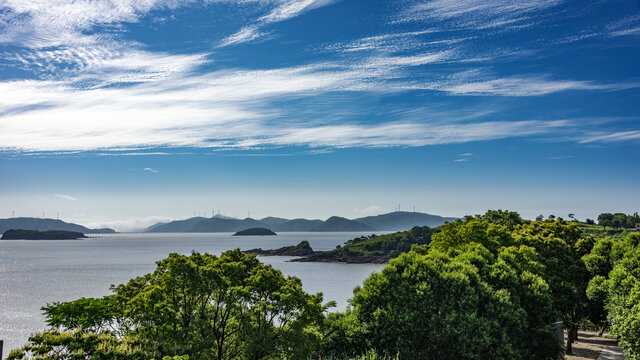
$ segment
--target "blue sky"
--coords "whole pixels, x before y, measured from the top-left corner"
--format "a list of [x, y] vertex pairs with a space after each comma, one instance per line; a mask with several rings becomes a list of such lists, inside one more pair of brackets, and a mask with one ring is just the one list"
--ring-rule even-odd
[[45, 215], [96, 226], [109, 225], [125, 231], [160, 220], [221, 212], [233, 216], [269, 216], [325, 218], [331, 215], [358, 217], [402, 208], [453, 216], [481, 212], [489, 208], [509, 208], [531, 218], [540, 213], [592, 217], [603, 211], [637, 212], [640, 201], [637, 178], [640, 173], [640, 7], [639, 1], [390, 0], [386, 1], [278, 0], [207, 1], [169, 0], [6, 0], [0, 8], [0, 217]]

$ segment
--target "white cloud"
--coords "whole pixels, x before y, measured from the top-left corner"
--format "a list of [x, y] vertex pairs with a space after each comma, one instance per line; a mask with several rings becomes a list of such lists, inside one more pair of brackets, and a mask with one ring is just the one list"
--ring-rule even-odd
[[271, 33], [259, 30], [266, 25], [283, 21], [296, 17], [310, 10], [330, 4], [336, 0], [281, 0], [276, 2], [278, 4], [271, 9], [268, 13], [258, 18], [251, 24], [245, 26], [237, 32], [225, 38], [220, 42], [219, 47], [248, 42], [262, 37]]
[[471, 80], [465, 79], [448, 81], [434, 84], [428, 84], [423, 88], [445, 91], [457, 95], [491, 95], [514, 96], [536, 96], [565, 91], [604, 90], [611, 91], [622, 90], [640, 86], [637, 84], [600, 84], [588, 81], [564, 80], [553, 80], [543, 76], [515, 76], [488, 80]]
[[[184, 68], [179, 74], [166, 73], [159, 77], [147, 76], [138, 83], [116, 87], [102, 87], [98, 85], [117, 82], [120, 71], [93, 71], [63, 80], [29, 80], [0, 82], [0, 145], [3, 151], [63, 151], [118, 150], [165, 147], [247, 148], [296, 145], [315, 147], [384, 146], [421, 146], [446, 143], [456, 143], [544, 133], [565, 125], [557, 122], [487, 122], [453, 124], [430, 117], [423, 119], [410, 113], [406, 119], [378, 124], [348, 124], [329, 126], [325, 123], [313, 123], [273, 104], [285, 98], [289, 101], [339, 92], [397, 92], [409, 89], [426, 89], [447, 92], [458, 95], [479, 95], [530, 96], [570, 90], [616, 90], [630, 87], [634, 84], [604, 85], [590, 82], [549, 80], [545, 77], [517, 77], [487, 80], [476, 80], [482, 73], [466, 73], [439, 83], [417, 84], [404, 73], [408, 68], [446, 61], [453, 54], [447, 51], [409, 56], [379, 56], [367, 58], [359, 64], [324, 63], [278, 69], [221, 71], [199, 75], [188, 70], [203, 61], [201, 56], [177, 57], [175, 61], [183, 60]], [[162, 68], [167, 60], [158, 55], [150, 69]], [[481, 114], [467, 117], [465, 121], [477, 121], [485, 116]], [[92, 79], [97, 86], [81, 87]], [[447, 113], [438, 118], [447, 119]]]
[[62, 199], [74, 201], [78, 199], [70, 195], [63, 194], [59, 194], [55, 193], [54, 196]]
[[579, 140], [580, 143], [609, 142], [633, 141], [640, 140], [640, 131], [636, 130], [632, 130], [630, 131], [621, 131], [610, 133], [601, 133], [588, 135], [584, 137]]
[[152, 173], [158, 173], [158, 170], [156, 170], [152, 168], [146, 167], [148, 168], [144, 168], [143, 171], [146, 171]]
[[461, 158], [453, 160], [455, 162], [465, 162], [469, 161], [469, 158]]
[[530, 14], [548, 9], [562, 3], [563, 0], [495, 0], [491, 1], [481, 0], [420, 0], [413, 3], [400, 13], [395, 21], [402, 22], [431, 20], [446, 21], [454, 28], [471, 28], [475, 29], [486, 28], [516, 28], [525, 26], [531, 21]]
[[236, 33], [229, 36], [223, 39], [220, 43], [219, 47], [223, 47], [251, 41], [262, 37], [269, 34], [266, 32], [261, 32], [259, 27], [255, 25], [250, 25], [243, 28]]

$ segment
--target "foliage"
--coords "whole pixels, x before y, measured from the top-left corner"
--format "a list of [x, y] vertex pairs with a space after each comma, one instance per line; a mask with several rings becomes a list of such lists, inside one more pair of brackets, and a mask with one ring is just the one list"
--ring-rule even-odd
[[547, 220], [533, 222], [517, 227], [513, 234], [516, 243], [533, 247], [540, 256], [541, 261], [544, 265], [544, 278], [548, 282], [554, 301], [554, 308], [558, 314], [575, 323], [579, 318], [581, 300], [585, 297], [584, 293], [590, 276], [580, 258], [589, 251], [589, 246], [584, 247], [585, 240], [581, 238], [581, 231], [575, 224], [560, 220], [555, 221]]
[[109, 296], [101, 298], [81, 298], [77, 300], [68, 302], [57, 302], [49, 304], [42, 308], [47, 320], [48, 325], [55, 327], [61, 327], [69, 329], [81, 328], [91, 332], [98, 332], [106, 330], [113, 330], [113, 324], [117, 317], [116, 310], [112, 303], [112, 298]]
[[[331, 327], [342, 341], [325, 342], [324, 354], [354, 355], [363, 353], [363, 345], [386, 355], [398, 355], [400, 359], [442, 358], [447, 359], [476, 359], [487, 358], [512, 359], [557, 358], [560, 348], [553, 335], [550, 324], [555, 320], [549, 288], [542, 276], [544, 268], [534, 248], [516, 243], [511, 234], [511, 229], [527, 223], [511, 212], [495, 211], [442, 225], [429, 245], [413, 246], [413, 250], [393, 260], [381, 273], [372, 275], [354, 294], [352, 310], [334, 318]], [[348, 330], [356, 328], [359, 337]]]
[[609, 292], [606, 304], [612, 326], [611, 331], [619, 336], [619, 343], [625, 350], [628, 358], [634, 360], [640, 359], [640, 248], [638, 245], [640, 242], [640, 234], [632, 234], [626, 240], [627, 246], [632, 247], [614, 267], [610, 273], [607, 282]]
[[605, 230], [607, 226], [615, 229], [634, 228], [636, 223], [640, 223], [640, 217], [637, 212], [632, 215], [628, 215], [623, 213], [617, 213], [613, 214], [609, 213], [603, 213], [598, 216], [598, 224], [602, 226]]
[[354, 312], [364, 331], [371, 347], [385, 354], [398, 354], [400, 359], [481, 359], [486, 358], [505, 359], [553, 358], [558, 355], [559, 347], [553, 338], [550, 315], [551, 303], [547, 286], [542, 278], [524, 269], [532, 264], [513, 267], [510, 262], [517, 257], [515, 249], [509, 249], [496, 257], [480, 244], [471, 244], [449, 254], [437, 250], [422, 254], [416, 249], [393, 260], [381, 273], [372, 275], [355, 294], [353, 300]]
[[[93, 333], [83, 330], [106, 331], [104, 324], [113, 324], [117, 327], [114, 333], [121, 334], [124, 340], [135, 339], [139, 351], [135, 354], [147, 359], [187, 355], [192, 359], [307, 359], [319, 346], [321, 335], [318, 329], [322, 324], [326, 307], [322, 305], [322, 294], [306, 294], [302, 289], [300, 280], [293, 277], [284, 277], [280, 271], [259, 262], [255, 256], [245, 254], [236, 249], [218, 256], [193, 252], [190, 256], [173, 254], [158, 263], [154, 272], [131, 280], [127, 283], [112, 287], [114, 294], [102, 299], [82, 299], [68, 303], [54, 303], [44, 308], [50, 325], [70, 329], [78, 325], [82, 328], [72, 336], [67, 332], [51, 332], [67, 340], [54, 345], [68, 353], [76, 351], [76, 343], [66, 338], [86, 340], [97, 338], [118, 344], [117, 339], [109, 332]], [[52, 345], [58, 337], [36, 338], [43, 348]], [[93, 309], [97, 310], [93, 317], [87, 315]], [[23, 354], [36, 354], [24, 348]]]
[[427, 244], [431, 241], [431, 237], [437, 230], [426, 226], [422, 227], [415, 227], [408, 231], [397, 232], [391, 234], [376, 236], [378, 235], [365, 236], [353, 239], [346, 242], [344, 246], [331, 251], [336, 254], [347, 253], [351, 255], [364, 256], [383, 256], [389, 258], [393, 258], [411, 249], [412, 245], [423, 245]]
[[118, 359], [123, 360], [140, 360], [148, 358], [141, 349], [140, 345], [136, 340], [131, 338], [119, 339], [108, 333], [102, 333], [98, 334], [79, 330], [72, 332], [61, 332], [57, 330], [51, 330], [41, 333], [37, 333], [31, 336], [28, 343], [23, 348], [11, 351], [6, 360], [39, 359], [76, 360], [83, 360], [87, 359], [98, 360]]

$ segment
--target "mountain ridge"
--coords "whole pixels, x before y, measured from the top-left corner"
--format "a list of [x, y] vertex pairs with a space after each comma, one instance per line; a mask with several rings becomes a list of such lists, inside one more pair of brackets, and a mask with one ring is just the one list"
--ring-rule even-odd
[[175, 233], [186, 232], [235, 232], [245, 230], [249, 228], [268, 228], [276, 232], [327, 232], [350, 231], [399, 231], [408, 230], [416, 226], [428, 226], [433, 227], [438, 226], [448, 221], [455, 221], [455, 217], [445, 217], [425, 213], [396, 211], [390, 213], [353, 219], [336, 216], [330, 217], [324, 221], [316, 219], [312, 220], [300, 218], [294, 219], [288, 219], [277, 217], [266, 217], [258, 220], [250, 218], [240, 219], [216, 216], [212, 218], [195, 217], [186, 219], [154, 224], [146, 228], [142, 232], [171, 232]]
[[84, 226], [72, 223], [68, 223], [58, 219], [26, 217], [17, 217], [13, 218], [0, 219], [0, 233], [3, 233], [8, 230], [13, 229], [18, 229], [38, 231], [59, 230], [78, 232], [86, 234], [107, 233], [115, 233], [115, 230], [108, 228], [91, 229]]

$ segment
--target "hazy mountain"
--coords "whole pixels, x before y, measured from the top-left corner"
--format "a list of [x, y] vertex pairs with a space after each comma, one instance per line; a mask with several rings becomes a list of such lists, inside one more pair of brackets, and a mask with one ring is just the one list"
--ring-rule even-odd
[[187, 230], [199, 222], [208, 219], [203, 217], [194, 217], [183, 220], [179, 220], [173, 221], [166, 223], [159, 223], [152, 225], [145, 230], [145, 232], [157, 232], [161, 233], [165, 232], [169, 233], [174, 232], [191, 232]]
[[193, 225], [189, 230], [189, 232], [235, 232], [251, 228], [268, 228], [267, 225], [257, 220], [249, 218], [242, 219], [220, 218], [215, 217], [200, 221]]
[[96, 229], [90, 229], [84, 226], [65, 222], [58, 219], [23, 217], [0, 219], [0, 234], [11, 229], [36, 230], [40, 231], [57, 230], [61, 230], [79, 232], [86, 234], [99, 233], [116, 233], [113, 229], [108, 228]]
[[274, 229], [277, 226], [286, 222], [291, 221], [289, 220], [284, 218], [272, 217], [265, 217], [265, 218], [258, 220], [261, 222], [267, 225], [270, 229]]
[[342, 217], [334, 216], [328, 219], [320, 224], [315, 228], [311, 231], [325, 232], [348, 231], [371, 231], [376, 230], [370, 226], [357, 221], [351, 220]]
[[324, 221], [320, 220], [296, 219], [293, 219], [277, 225], [272, 228], [276, 231], [281, 232], [305, 232], [314, 231]]
[[212, 218], [197, 217], [165, 223], [156, 223], [143, 231], [147, 232], [235, 232], [251, 228], [266, 228], [278, 232], [309, 232], [313, 231], [322, 232], [351, 231], [397, 231], [408, 230], [415, 226], [428, 226], [433, 227], [441, 225], [446, 221], [455, 221], [453, 218], [414, 212], [393, 212], [387, 214], [365, 217], [353, 220], [335, 216], [324, 221], [320, 220], [296, 219], [291, 220], [277, 217], [268, 217], [258, 220], [249, 218], [243, 219], [231, 218], [217, 215]]
[[415, 212], [409, 212], [398, 211], [390, 213], [375, 216], [371, 216], [354, 219], [354, 220], [372, 227], [378, 230], [399, 231], [409, 230], [415, 226], [425, 226], [434, 227], [442, 225], [446, 221], [451, 222], [456, 220], [456, 218], [450, 217], [445, 217], [423, 213]]

